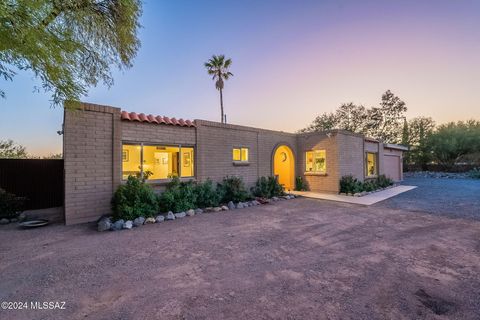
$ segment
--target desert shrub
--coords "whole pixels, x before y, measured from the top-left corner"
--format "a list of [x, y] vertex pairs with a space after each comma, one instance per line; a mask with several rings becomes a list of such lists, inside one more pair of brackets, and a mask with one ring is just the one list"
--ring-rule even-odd
[[179, 212], [191, 209], [196, 207], [197, 198], [196, 189], [195, 183], [191, 181], [185, 182], [181, 182], [178, 177], [173, 177], [171, 182], [167, 183], [166, 190], [159, 196], [160, 210], [164, 212], [168, 211]]
[[250, 198], [250, 194], [246, 189], [243, 181], [240, 177], [230, 176], [232, 177], [228, 177], [223, 178], [223, 181], [217, 185], [217, 191], [219, 195], [222, 202], [230, 202], [228, 201], [238, 202], [245, 201]]
[[112, 207], [114, 214], [114, 219], [132, 220], [140, 216], [147, 217], [154, 216], [158, 209], [158, 197], [150, 186], [140, 179], [134, 176], [129, 176], [126, 183], [117, 188], [112, 200]]
[[9, 219], [16, 218], [23, 209], [24, 205], [26, 199], [22, 197], [19, 197], [0, 188], [0, 219], [5, 218]]
[[195, 185], [196, 201], [196, 207], [202, 208], [209, 207], [214, 207], [219, 205], [220, 200], [220, 196], [217, 191], [212, 181], [207, 179], [204, 183], [198, 183]]
[[379, 188], [376, 182], [376, 179], [371, 179], [366, 181], [361, 185], [361, 186], [360, 190], [356, 191], [359, 192], [365, 191], [369, 192], [373, 191]]
[[469, 177], [470, 177], [474, 179], [480, 179], [480, 168], [475, 168], [471, 170], [468, 173]]
[[385, 188], [394, 184], [394, 181], [391, 179], [382, 174], [383, 175], [379, 175], [375, 180], [375, 182], [377, 186], [377, 188]]
[[270, 176], [271, 177], [260, 177], [257, 181], [254, 187], [251, 188], [252, 194], [257, 197], [270, 198], [276, 196], [280, 196], [284, 194], [283, 186], [278, 182], [278, 178]]
[[298, 191], [307, 191], [308, 189], [307, 183], [303, 179], [301, 176], [297, 176], [295, 180], [295, 190]]
[[353, 175], [346, 175], [341, 178], [340, 183], [340, 192], [343, 193], [355, 193], [360, 192], [363, 190], [363, 186], [362, 182], [358, 181]]

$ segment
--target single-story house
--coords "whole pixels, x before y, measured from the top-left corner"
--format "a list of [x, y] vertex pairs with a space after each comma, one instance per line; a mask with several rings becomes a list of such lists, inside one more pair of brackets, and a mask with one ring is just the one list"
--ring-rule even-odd
[[252, 186], [260, 176], [276, 175], [286, 190], [293, 190], [296, 177], [300, 177], [307, 183], [311, 191], [338, 193], [341, 176], [352, 174], [361, 181], [379, 174], [384, 174], [397, 181], [402, 180], [402, 153], [407, 149], [403, 146], [388, 144], [343, 130], [333, 130], [325, 132], [296, 134], [203, 120], [187, 120], [126, 112], [114, 107], [83, 103], [80, 110], [66, 110], [64, 116], [64, 162], [65, 196], [64, 207], [66, 225], [96, 220], [101, 215], [111, 211], [110, 201], [115, 190], [129, 175], [141, 172], [149, 175], [147, 182], [160, 191], [174, 175], [181, 179], [203, 181], [207, 179], [219, 181], [226, 176], [241, 176], [248, 187]]

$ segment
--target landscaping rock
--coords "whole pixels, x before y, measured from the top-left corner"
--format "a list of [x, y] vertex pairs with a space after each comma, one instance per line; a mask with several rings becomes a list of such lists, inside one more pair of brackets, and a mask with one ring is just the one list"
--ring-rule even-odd
[[161, 215], [157, 215], [155, 219], [156, 223], [160, 223], [164, 221], [165, 220], [165, 216]]
[[125, 221], [122, 219], [115, 221], [111, 226], [111, 230], [115, 231], [120, 230], [122, 229]]
[[229, 201], [227, 205], [230, 210], [236, 209], [235, 208], [235, 204], [231, 201]]
[[167, 215], [166, 220], [175, 220], [175, 216], [172, 211], [169, 211]]
[[185, 212], [178, 212], [180, 213], [175, 213], [175, 217], [178, 218], [183, 218], [187, 215], [186, 214]]
[[187, 211], [186, 214], [188, 216], [194, 216], [195, 214], [195, 210], [191, 209]]
[[244, 206], [242, 202], [238, 202], [240, 203], [237, 203], [236, 207], [237, 209], [241, 209], [245, 207]]
[[155, 218], [151, 217], [149, 217], [145, 220], [145, 224], [154, 224], [156, 222]]
[[347, 196], [347, 193], [338, 193], [343, 196]]
[[[4, 225], [9, 223], [11, 221], [7, 220], [9, 219], [4, 218], [0, 219], [0, 225]], [[100, 230], [98, 231], [102, 231], [104, 230]]]
[[222, 205], [221, 209], [224, 211], [228, 211], [229, 209], [229, 207], [228, 207], [224, 205], [223, 207]]
[[111, 227], [111, 222], [109, 218], [104, 218], [99, 221], [97, 225], [97, 230], [101, 232], [104, 231], [109, 230]]
[[256, 200], [255, 200], [251, 202], [254, 204], [252, 205], [256, 206], [260, 205], [260, 202]]
[[196, 209], [195, 210], [195, 214], [202, 214], [203, 212], [203, 210], [199, 208], [198, 208]]
[[213, 211], [213, 207], [207, 207], [206, 209], [205, 207], [205, 212], [208, 212], [206, 213], [211, 212]]
[[133, 225], [136, 227], [138, 227], [144, 224], [145, 220], [145, 218], [143, 217], [139, 217], [135, 219], [134, 218]]
[[20, 221], [25, 221], [27, 219], [27, 215], [26, 214], [22, 212], [22, 213], [19, 214], [18, 219]]
[[222, 208], [220, 207], [214, 207], [213, 210], [214, 212], [218, 212], [222, 211]]
[[126, 221], [125, 222], [123, 225], [123, 229], [132, 229], [133, 225], [133, 222], [130, 220]]
[[16, 222], [19, 220], [16, 218], [11, 218], [10, 221], [12, 223]]
[[275, 196], [270, 199], [273, 201], [278, 201], [279, 199], [279, 198]]
[[360, 197], [361, 194], [359, 193], [354, 193], [353, 196], [356, 197]]

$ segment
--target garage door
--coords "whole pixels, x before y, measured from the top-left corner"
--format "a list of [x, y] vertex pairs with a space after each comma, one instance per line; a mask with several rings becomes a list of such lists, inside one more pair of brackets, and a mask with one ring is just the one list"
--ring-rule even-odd
[[401, 168], [400, 163], [400, 158], [399, 156], [389, 155], [384, 155], [384, 171], [386, 176], [394, 180], [395, 181], [400, 181], [400, 176], [401, 176], [400, 172]]

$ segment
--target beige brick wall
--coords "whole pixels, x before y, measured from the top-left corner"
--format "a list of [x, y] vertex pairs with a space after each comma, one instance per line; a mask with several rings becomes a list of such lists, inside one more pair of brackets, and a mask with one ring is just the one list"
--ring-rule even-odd
[[[339, 166], [337, 141], [338, 135], [335, 131], [330, 133], [320, 133], [302, 134], [297, 137], [297, 149], [298, 156], [297, 167], [297, 171], [307, 183], [310, 191], [317, 192], [338, 192], [339, 188]], [[326, 150], [326, 175], [316, 174], [305, 174], [306, 164], [306, 152], [312, 150]]]
[[364, 179], [364, 140], [363, 136], [346, 132], [342, 132], [337, 135], [338, 152], [339, 166], [340, 170], [339, 175], [339, 179], [343, 176], [348, 175], [352, 175], [361, 181], [365, 180]]
[[65, 111], [64, 122], [64, 165], [65, 187], [65, 221], [67, 225], [95, 220], [100, 216], [110, 212], [110, 201], [115, 185], [119, 183], [119, 178], [114, 176], [115, 164], [119, 161], [120, 151], [119, 146], [115, 139], [119, 137], [120, 109], [90, 104], [82, 104], [82, 110], [72, 111]]
[[[196, 120], [197, 128], [197, 164], [198, 180], [204, 180], [209, 178], [217, 182], [221, 181], [224, 176], [241, 176], [248, 187], [252, 186], [260, 176], [269, 176], [273, 174], [272, 169], [272, 159], [274, 150], [278, 144], [285, 144], [290, 146], [294, 154], [296, 150], [296, 139], [294, 134], [278, 132], [241, 126], [213, 122], [202, 120]], [[236, 147], [249, 147], [249, 164], [240, 166], [234, 164], [232, 158], [232, 149]]]
[[192, 146], [196, 144], [196, 131], [194, 127], [185, 127], [169, 125], [161, 125], [143, 122], [127, 121], [122, 121], [122, 133], [121, 135], [122, 141], [129, 142], [138, 142], [158, 144], [172, 144], [179, 145], [179, 144]]

